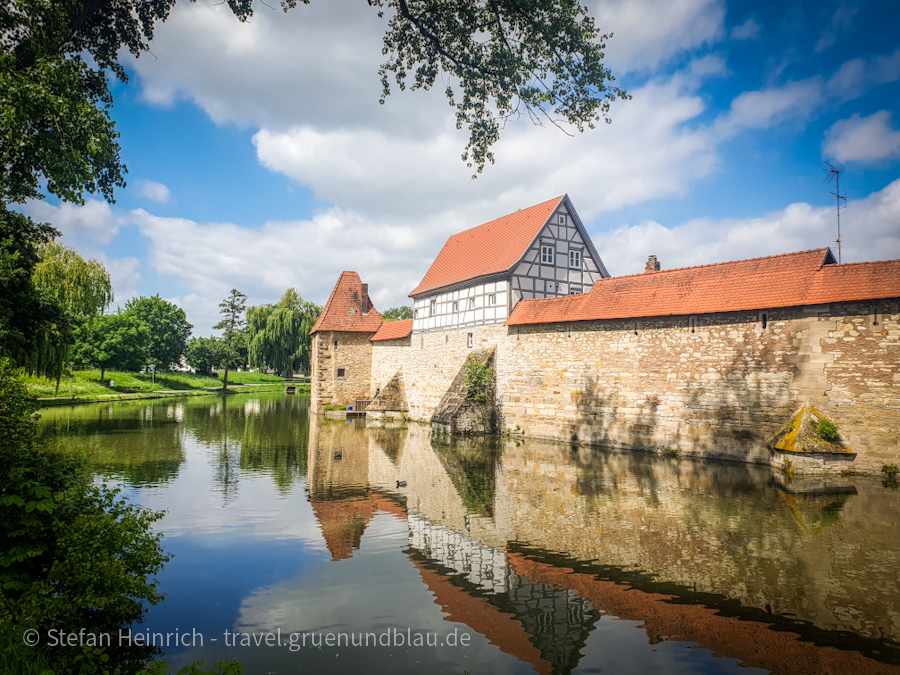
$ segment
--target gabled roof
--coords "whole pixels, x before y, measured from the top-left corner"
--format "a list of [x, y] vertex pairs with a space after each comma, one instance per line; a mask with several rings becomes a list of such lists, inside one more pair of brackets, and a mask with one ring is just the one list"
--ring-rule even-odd
[[516, 306], [505, 325], [519, 325], [594, 320], [686, 315], [765, 309], [836, 302], [900, 297], [900, 260], [850, 264], [836, 264], [829, 248], [812, 250], [766, 257], [602, 279], [587, 294], [539, 300], [522, 300]]
[[372, 341], [377, 341], [397, 339], [408, 337], [411, 333], [413, 329], [413, 319], [384, 322], [378, 332], [369, 339]]
[[310, 332], [310, 334], [322, 331], [367, 332], [375, 333], [383, 322], [381, 315], [376, 311], [368, 295], [368, 286], [362, 283], [358, 273], [353, 271], [343, 271], [340, 276], [322, 312]]
[[409, 295], [413, 296], [474, 278], [507, 271], [520, 260], [565, 196], [560, 196], [540, 204], [524, 209], [451, 236], [448, 240], [420, 283]]

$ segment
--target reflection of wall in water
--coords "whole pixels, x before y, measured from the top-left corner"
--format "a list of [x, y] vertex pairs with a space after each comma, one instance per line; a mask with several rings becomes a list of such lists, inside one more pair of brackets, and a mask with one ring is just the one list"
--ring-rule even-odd
[[509, 540], [518, 540], [547, 550], [567, 552], [575, 558], [639, 571], [696, 591], [725, 595], [747, 606], [791, 614], [830, 630], [846, 628], [870, 637], [900, 639], [900, 593], [896, 563], [900, 554], [900, 535], [894, 526], [899, 499], [885, 499], [880, 484], [864, 481], [823, 493], [820, 485], [784, 490], [774, 485], [769, 471], [745, 465], [709, 465], [633, 455], [583, 452], [576, 454], [564, 447], [528, 442], [518, 448], [508, 443], [498, 480], [495, 527]]

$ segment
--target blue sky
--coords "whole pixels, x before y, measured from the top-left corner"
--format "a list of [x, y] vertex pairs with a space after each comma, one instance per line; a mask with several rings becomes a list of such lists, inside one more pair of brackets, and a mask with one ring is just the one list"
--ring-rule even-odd
[[900, 33], [900, 4], [893, 2], [725, 2], [721, 0], [617, 0], [588, 3], [599, 27], [614, 33], [606, 51], [608, 65], [633, 98], [612, 105], [612, 124], [572, 136], [522, 120], [508, 125], [496, 150], [497, 162], [473, 183], [459, 157], [466, 142], [440, 92], [396, 92], [379, 107], [382, 21], [359, 0], [315, 0], [286, 14], [259, 6], [251, 24], [239, 24], [222, 4], [181, 2], [140, 60], [125, 56], [132, 82], [115, 86], [115, 118], [129, 175], [113, 206], [94, 198], [82, 207], [48, 201], [26, 205], [27, 212], [62, 229], [62, 242], [104, 262], [113, 275], [117, 301], [158, 293], [185, 308], [197, 334], [210, 335], [218, 303], [233, 286], [246, 293], [251, 304], [273, 302], [292, 285], [306, 298], [323, 303], [342, 269], [361, 273], [379, 310], [403, 303], [450, 234], [563, 193], [569, 193], [609, 271], [615, 275], [639, 272], [647, 255], [656, 254], [666, 268], [766, 255], [834, 244], [834, 206], [819, 163], [837, 159], [846, 168], [840, 182], [849, 202], [842, 216], [843, 261], [900, 258]]

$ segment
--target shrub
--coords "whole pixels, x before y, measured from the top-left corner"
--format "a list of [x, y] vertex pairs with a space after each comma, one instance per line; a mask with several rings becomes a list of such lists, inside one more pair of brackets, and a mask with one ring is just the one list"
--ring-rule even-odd
[[470, 358], [466, 365], [465, 378], [464, 382], [466, 389], [466, 400], [474, 403], [483, 404], [488, 404], [493, 371], [489, 365], [479, 363], [475, 360]]
[[817, 431], [820, 438], [828, 442], [832, 442], [838, 439], [838, 427], [832, 422], [824, 418], [820, 419]]
[[[78, 632], [82, 627], [95, 634], [110, 633], [113, 646], [119, 629], [141, 619], [147, 603], [153, 606], [163, 599], [152, 578], [168, 559], [160, 547], [160, 535], [152, 532], [152, 523], [163, 516], [119, 499], [118, 491], [95, 485], [84, 461], [49, 456], [39, 445], [35, 402], [6, 360], [0, 360], [0, 531], [0, 632], [19, 636], [26, 627], [43, 633], [52, 628]], [[42, 651], [40, 655], [51, 663], [53, 672], [105, 672], [110, 655], [96, 649], [62, 649]], [[114, 655], [120, 662], [135, 665], [152, 655], [152, 650], [140, 649]], [[20, 655], [27, 651], [4, 644], [2, 658], [10, 658], [10, 649]]]

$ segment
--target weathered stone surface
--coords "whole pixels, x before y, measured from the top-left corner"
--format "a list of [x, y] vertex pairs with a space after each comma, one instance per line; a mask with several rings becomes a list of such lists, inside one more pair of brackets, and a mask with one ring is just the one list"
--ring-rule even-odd
[[[682, 454], [763, 463], [774, 461], [766, 443], [806, 398], [839, 426], [847, 444], [859, 455], [841, 459], [837, 467], [879, 473], [882, 465], [900, 461], [900, 302], [896, 299], [769, 310], [765, 329], [757, 312], [741, 312], [670, 318], [586, 322], [523, 327], [489, 326], [412, 335], [408, 345], [374, 346], [371, 391], [403, 369], [410, 418], [428, 423], [472, 349], [496, 346], [497, 395], [503, 429], [519, 426], [527, 436], [652, 451], [669, 448]], [[826, 460], [808, 458], [811, 469], [827, 469]]]
[[769, 442], [769, 447], [780, 452], [814, 454], [812, 453], [855, 455], [838, 430], [836, 439], [828, 441], [820, 435], [820, 425], [823, 420], [829, 421], [813, 404], [809, 398], [804, 405], [793, 414], [790, 419], [775, 435]]
[[402, 412], [409, 411], [402, 371], [397, 371], [384, 387], [377, 394], [370, 404], [366, 408], [367, 416], [373, 412], [385, 412], [389, 411]]
[[451, 434], [462, 433], [485, 433], [495, 429], [497, 413], [495, 403], [495, 377], [492, 377], [486, 392], [487, 402], [481, 404], [468, 400], [468, 388], [466, 384], [467, 366], [472, 363], [488, 367], [494, 376], [495, 347], [488, 347], [474, 352], [466, 359], [431, 418], [432, 425], [437, 425], [442, 432]]

